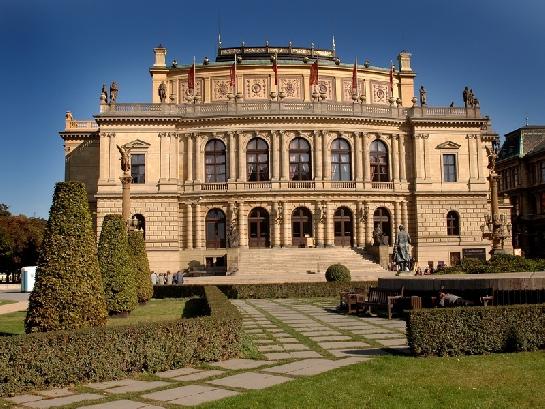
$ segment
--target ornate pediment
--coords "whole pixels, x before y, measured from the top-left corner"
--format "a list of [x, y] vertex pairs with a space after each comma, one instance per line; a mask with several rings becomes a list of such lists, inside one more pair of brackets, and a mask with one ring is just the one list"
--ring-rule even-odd
[[149, 148], [150, 144], [144, 141], [137, 139], [136, 140], [129, 142], [124, 145], [125, 148], [132, 149], [145, 149]]
[[437, 145], [436, 149], [459, 149], [461, 145], [451, 141], [447, 141]]

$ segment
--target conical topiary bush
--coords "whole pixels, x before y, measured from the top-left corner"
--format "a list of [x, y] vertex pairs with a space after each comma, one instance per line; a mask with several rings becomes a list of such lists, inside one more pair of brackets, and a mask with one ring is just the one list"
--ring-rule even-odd
[[56, 184], [50, 214], [40, 252], [35, 287], [29, 298], [29, 306], [25, 322], [25, 328], [27, 333], [105, 325], [107, 315], [102, 282], [98, 263], [96, 241], [88, 205], [85, 186], [78, 182], [62, 182]]
[[137, 305], [136, 283], [135, 272], [132, 259], [129, 252], [127, 229], [126, 224], [121, 215], [106, 215], [103, 221], [101, 233], [98, 248], [98, 254], [100, 269], [102, 276], [107, 307], [110, 315], [122, 315], [131, 312]]
[[136, 277], [136, 282], [137, 298], [139, 303], [145, 303], [150, 300], [153, 294], [153, 287], [151, 281], [149, 263], [147, 256], [143, 234], [139, 231], [131, 231], [129, 234], [129, 248], [133, 261]]

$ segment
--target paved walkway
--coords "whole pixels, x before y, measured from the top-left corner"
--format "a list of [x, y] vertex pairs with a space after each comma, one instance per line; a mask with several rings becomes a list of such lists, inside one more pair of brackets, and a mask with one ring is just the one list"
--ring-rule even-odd
[[346, 316], [331, 311], [331, 301], [286, 300], [235, 300], [231, 301], [243, 312], [245, 330], [252, 338], [265, 359], [260, 360], [238, 359], [210, 363], [202, 368], [184, 368], [158, 373], [144, 380], [131, 379], [87, 384], [77, 389], [69, 388], [32, 392], [7, 399], [22, 408], [55, 408], [73, 404], [82, 409], [149, 409], [162, 408], [166, 405], [192, 406], [241, 394], [248, 390], [261, 389], [291, 381], [300, 377], [312, 376], [334, 369], [367, 361], [378, 355], [387, 354], [393, 350], [406, 351], [405, 322], [400, 320], [388, 320], [380, 318]]

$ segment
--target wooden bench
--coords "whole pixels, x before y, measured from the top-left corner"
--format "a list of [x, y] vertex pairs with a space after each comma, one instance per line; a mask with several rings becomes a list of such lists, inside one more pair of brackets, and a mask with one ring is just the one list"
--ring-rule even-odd
[[353, 290], [343, 291], [340, 294], [340, 309], [346, 309], [349, 314], [354, 312], [358, 313], [362, 308], [362, 304], [365, 299], [364, 289], [357, 289]]
[[402, 286], [400, 290], [395, 290], [383, 289], [372, 287], [369, 291], [367, 299], [362, 302], [362, 311], [372, 313], [372, 307], [386, 307], [388, 316], [388, 319], [391, 319], [392, 313], [393, 308], [395, 303], [403, 297], [403, 293], [404, 289]]

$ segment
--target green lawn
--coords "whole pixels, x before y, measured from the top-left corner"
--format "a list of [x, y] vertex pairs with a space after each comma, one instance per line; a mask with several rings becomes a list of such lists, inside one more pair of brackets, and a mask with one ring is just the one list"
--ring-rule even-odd
[[[156, 321], [180, 318], [185, 303], [185, 299], [152, 299], [145, 305], [139, 306], [132, 312], [128, 318], [109, 318], [107, 325], [123, 325], [146, 321]], [[15, 335], [24, 333], [24, 320], [27, 312], [13, 312], [15, 313], [4, 314], [0, 315], [0, 335]]]
[[368, 362], [328, 372], [314, 377], [304, 378], [263, 390], [247, 392], [238, 396], [198, 407], [203, 409], [252, 408], [296, 408], [389, 409], [419, 408], [424, 409], [448, 408], [473, 409], [504, 409], [545, 408], [545, 351], [531, 353], [503, 354], [454, 358], [418, 358], [394, 356], [381, 357]]
[[15, 301], [7, 300], [0, 300], [0, 306], [3, 305], [7, 304], [11, 304], [15, 303]]

